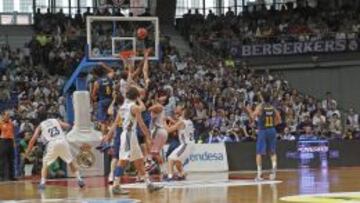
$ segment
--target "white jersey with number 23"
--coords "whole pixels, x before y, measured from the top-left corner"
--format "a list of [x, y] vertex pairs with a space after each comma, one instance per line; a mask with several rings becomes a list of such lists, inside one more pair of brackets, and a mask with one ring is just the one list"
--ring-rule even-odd
[[54, 140], [65, 139], [65, 135], [59, 122], [57, 119], [48, 119], [40, 123], [41, 132], [41, 136], [42, 138], [46, 143], [54, 141]]

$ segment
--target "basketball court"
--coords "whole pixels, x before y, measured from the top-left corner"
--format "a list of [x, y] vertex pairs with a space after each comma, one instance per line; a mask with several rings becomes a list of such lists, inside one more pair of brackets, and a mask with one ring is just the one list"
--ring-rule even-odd
[[[106, 185], [106, 179], [101, 177], [96, 177], [84, 178], [87, 185], [85, 189], [78, 189], [75, 179], [66, 179], [50, 180], [45, 190], [40, 193], [37, 188], [38, 180], [27, 180], [15, 182], [4, 182], [0, 184], [0, 198], [6, 202], [107, 202], [151, 202], [164, 203], [169, 202], [173, 203], [192, 202], [197, 203], [220, 202], [227, 202], [231, 203], [240, 202], [256, 202], [260, 203], [293, 202], [360, 202], [360, 193], [354, 191], [358, 191], [360, 187], [360, 175], [357, 167], [347, 168], [315, 169], [284, 170], [280, 170], [276, 181], [269, 181], [257, 182], [253, 181], [254, 173], [250, 172], [216, 173], [190, 173], [187, 181], [156, 183], [157, 184], [162, 184], [166, 187], [159, 192], [149, 193], [145, 188], [145, 183], [134, 183], [129, 180], [127, 184], [122, 185], [130, 191], [130, 195], [126, 196], [113, 196], [110, 191], [110, 187]], [[156, 181], [156, 176], [152, 178]]]

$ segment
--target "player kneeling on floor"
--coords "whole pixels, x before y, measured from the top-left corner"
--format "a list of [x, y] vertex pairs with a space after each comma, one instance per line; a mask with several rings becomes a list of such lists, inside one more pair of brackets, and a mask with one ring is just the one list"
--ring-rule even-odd
[[29, 143], [28, 149], [27, 149], [25, 154], [25, 158], [29, 158], [28, 157], [37, 139], [40, 137], [41, 140], [45, 141], [46, 147], [45, 153], [43, 157], [43, 164], [41, 172], [41, 181], [39, 185], [39, 189], [45, 189], [45, 185], [46, 181], [48, 167], [59, 157], [68, 164], [69, 164], [71, 169], [76, 175], [78, 180], [78, 184], [80, 188], [85, 186], [84, 182], [81, 177], [78, 167], [72, 155], [70, 150], [70, 146], [65, 136], [63, 129], [69, 129], [72, 127], [66, 123], [56, 119], [48, 119], [40, 123], [40, 124], [36, 129]]
[[[175, 124], [171, 126], [167, 126], [167, 130], [169, 134], [173, 132], [177, 131], [178, 137], [181, 144], [168, 156], [169, 162], [169, 169], [168, 180], [185, 180], [185, 173], [183, 167], [185, 161], [190, 155], [193, 149], [194, 145], [194, 127], [192, 122], [189, 118], [191, 114], [189, 110], [179, 105], [176, 109], [176, 113], [179, 118]], [[177, 178], [174, 178], [174, 166], [175, 166], [179, 174], [178, 174]]]

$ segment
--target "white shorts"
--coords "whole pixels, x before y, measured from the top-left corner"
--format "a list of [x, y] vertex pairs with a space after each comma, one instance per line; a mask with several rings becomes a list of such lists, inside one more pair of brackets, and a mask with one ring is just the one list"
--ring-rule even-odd
[[62, 160], [68, 164], [72, 162], [74, 158], [73, 157], [71, 153], [70, 146], [68, 142], [64, 139], [60, 139], [58, 140], [51, 141], [47, 144], [46, 149], [46, 151], [43, 158], [43, 164], [50, 165], [58, 158], [60, 157]]
[[163, 147], [166, 143], [167, 141], [168, 135], [167, 131], [163, 128], [156, 128], [151, 131], [152, 136], [152, 142], [150, 152], [156, 154], [160, 153]]
[[180, 161], [181, 161], [183, 164], [190, 155], [192, 151], [193, 145], [192, 143], [187, 143], [189, 144], [182, 144], [175, 149], [169, 156], [168, 158], [169, 160]]
[[143, 157], [143, 156], [140, 145], [139, 144], [137, 136], [136, 131], [128, 131], [126, 130], [122, 132], [120, 140], [121, 140], [119, 155], [119, 160], [124, 160], [133, 161], [144, 158]]

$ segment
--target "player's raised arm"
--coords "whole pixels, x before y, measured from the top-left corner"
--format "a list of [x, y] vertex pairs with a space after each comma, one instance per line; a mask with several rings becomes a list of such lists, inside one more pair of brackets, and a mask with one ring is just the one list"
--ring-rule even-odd
[[112, 138], [116, 128], [121, 119], [121, 116], [119, 112], [118, 112], [116, 117], [115, 120], [110, 127], [110, 128], [105, 138], [106, 140], [110, 140]]
[[275, 114], [274, 123], [276, 127], [278, 125], [281, 124], [282, 121], [279, 111], [275, 110]]
[[91, 96], [93, 102], [94, 100], [94, 103], [97, 99], [97, 93], [99, 88], [99, 84], [96, 80], [93, 85]]
[[115, 75], [115, 71], [109, 66], [105, 63], [101, 62], [100, 61], [99, 65], [104, 68], [107, 72], [107, 76], [110, 78], [114, 78]]
[[133, 76], [132, 76], [134, 80], [139, 79], [137, 78], [141, 75], [142, 71], [142, 67], [144, 62], [142, 60], [139, 65], [138, 63], [138, 67], [134, 66], [136, 67], [134, 67], [135, 69], [133, 73]]
[[33, 135], [29, 143], [29, 145], [25, 153], [25, 157], [26, 159], [29, 155], [32, 149], [35, 144], [36, 141], [40, 135], [41, 131], [41, 129], [39, 125], [35, 130]]
[[146, 49], [148, 50], [145, 50], [144, 55], [143, 73], [145, 85], [146, 90], [148, 87], [150, 82], [149, 75], [149, 66], [148, 57], [151, 50], [150, 49]]
[[254, 111], [251, 109], [251, 106], [248, 106], [246, 109], [249, 116], [252, 121], [254, 121], [258, 115], [259, 116], [261, 114], [261, 110], [262, 108], [261, 104], [257, 106], [256, 107]]

